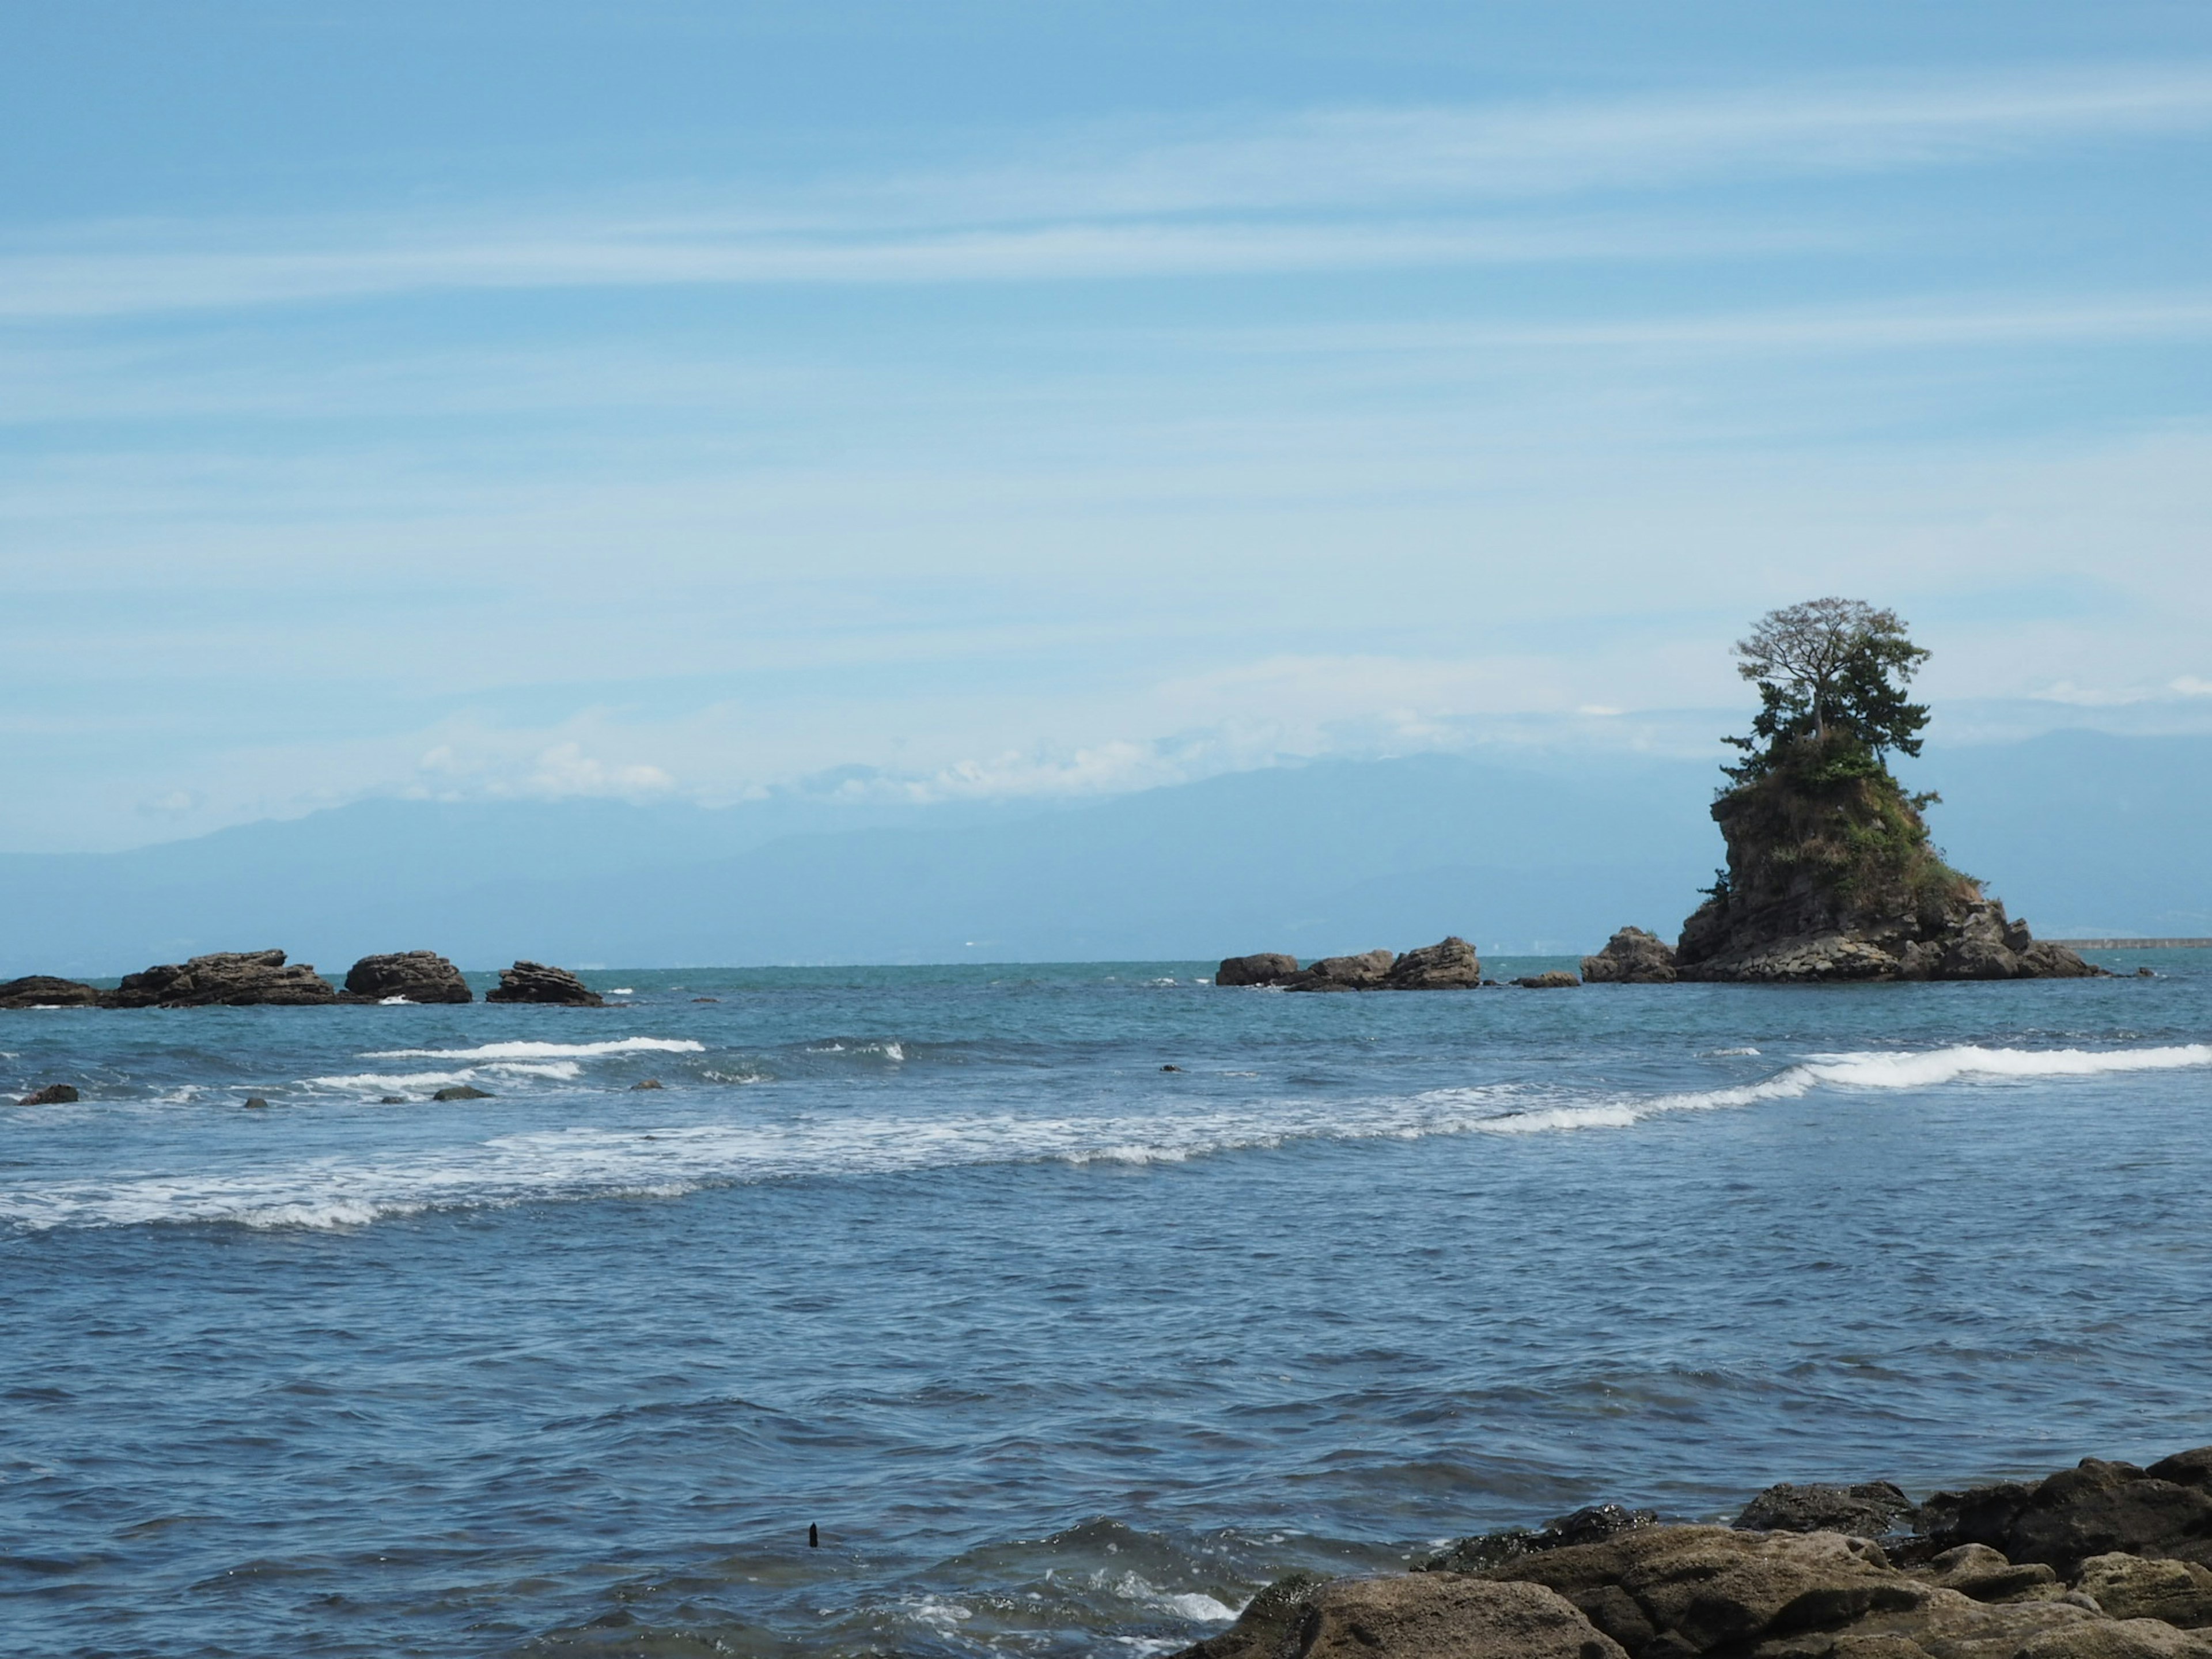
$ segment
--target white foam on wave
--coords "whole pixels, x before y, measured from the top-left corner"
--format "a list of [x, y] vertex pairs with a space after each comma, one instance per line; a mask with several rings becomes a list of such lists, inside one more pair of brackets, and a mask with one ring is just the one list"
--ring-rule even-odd
[[1798, 1097], [1820, 1086], [1869, 1090], [1923, 1089], [1978, 1079], [2030, 1080], [2187, 1068], [2212, 1065], [2212, 1045], [2195, 1044], [2116, 1050], [1994, 1048], [1966, 1045], [1918, 1052], [1872, 1051], [1817, 1055], [1759, 1083], [1732, 1088], [1536, 1108], [1469, 1127], [1492, 1133], [1528, 1133], [1558, 1130], [1626, 1127], [1662, 1114], [1744, 1107], [1768, 1100]]
[[641, 1036], [583, 1043], [518, 1041], [489, 1043], [469, 1048], [413, 1048], [363, 1053], [363, 1059], [445, 1059], [484, 1060], [511, 1060], [571, 1057], [584, 1059], [615, 1054], [649, 1052], [690, 1053], [704, 1052], [705, 1045], [696, 1040]]
[[[1222, 1103], [1203, 1112], [1030, 1115], [1008, 1111], [939, 1117], [824, 1112], [776, 1121], [689, 1123], [642, 1129], [576, 1127], [524, 1132], [368, 1163], [320, 1157], [247, 1169], [70, 1180], [0, 1194], [0, 1218], [27, 1228], [222, 1221], [258, 1227], [339, 1227], [431, 1209], [625, 1195], [672, 1196], [708, 1187], [780, 1179], [882, 1174], [1019, 1163], [1145, 1166], [1301, 1142], [1485, 1133], [1517, 1135], [1633, 1126], [1660, 1115], [1745, 1107], [1824, 1089], [1894, 1091], [2212, 1066], [2212, 1044], [2098, 1051], [1965, 1048], [1817, 1055], [1759, 1082], [1724, 1089], [1635, 1096], [1507, 1083], [1351, 1101], [1265, 1098]], [[418, 1073], [376, 1079], [374, 1085], [422, 1086], [453, 1074]]]

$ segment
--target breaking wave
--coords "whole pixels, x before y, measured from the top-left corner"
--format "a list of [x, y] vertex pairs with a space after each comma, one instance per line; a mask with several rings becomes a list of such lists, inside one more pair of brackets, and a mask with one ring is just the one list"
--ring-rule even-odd
[[[1758, 1082], [1716, 1090], [1639, 1096], [1583, 1093], [1512, 1083], [1336, 1103], [1263, 1099], [1179, 1113], [875, 1115], [812, 1115], [775, 1122], [713, 1122], [641, 1128], [577, 1127], [520, 1133], [373, 1164], [325, 1158], [250, 1170], [59, 1182], [31, 1193], [0, 1194], [0, 1218], [27, 1228], [223, 1221], [257, 1227], [350, 1225], [427, 1210], [590, 1198], [673, 1196], [705, 1188], [788, 1178], [867, 1175], [1020, 1163], [1143, 1166], [1305, 1142], [1480, 1133], [1516, 1135], [1631, 1126], [1664, 1115], [1747, 1107], [1817, 1090], [1923, 1090], [1966, 1081], [2059, 1079], [2212, 1066], [2212, 1044], [2106, 1051], [1951, 1048], [1918, 1053], [1874, 1052], [1815, 1056]], [[327, 1079], [357, 1087], [428, 1086], [454, 1074], [423, 1073]]]
[[644, 1052], [703, 1053], [706, 1045], [696, 1040], [639, 1036], [584, 1043], [518, 1041], [488, 1043], [468, 1048], [413, 1048], [366, 1052], [362, 1059], [444, 1059], [470, 1060], [512, 1060], [574, 1057], [583, 1058]]

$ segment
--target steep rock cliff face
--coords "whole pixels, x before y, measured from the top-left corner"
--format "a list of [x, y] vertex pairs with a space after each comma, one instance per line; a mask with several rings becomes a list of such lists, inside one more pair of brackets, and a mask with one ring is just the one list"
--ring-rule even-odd
[[1912, 979], [1983, 980], [2089, 976], [2100, 973], [2065, 947], [2033, 939], [2025, 922], [2009, 920], [2001, 902], [1984, 896], [1978, 882], [1949, 867], [1931, 847], [1918, 805], [1876, 761], [1841, 744], [1807, 751], [1722, 795], [1711, 809], [1728, 843], [1728, 868], [1709, 902], [1686, 921], [1676, 951], [1680, 980], [1798, 981]]

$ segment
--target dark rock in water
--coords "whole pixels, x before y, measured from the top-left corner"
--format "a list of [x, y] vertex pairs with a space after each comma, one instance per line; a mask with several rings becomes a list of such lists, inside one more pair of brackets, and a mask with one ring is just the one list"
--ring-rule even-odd
[[117, 1008], [176, 1007], [213, 1006], [304, 1006], [330, 1004], [339, 1000], [337, 990], [317, 975], [312, 964], [287, 964], [285, 951], [273, 949], [261, 951], [216, 953], [192, 957], [185, 963], [158, 965], [125, 977], [117, 989], [101, 994], [102, 1006]]
[[1272, 1582], [1255, 1596], [1231, 1627], [1175, 1655], [1172, 1659], [1272, 1659], [1297, 1637], [1313, 1595], [1335, 1580], [1319, 1574], [1295, 1572]]
[[1339, 992], [1381, 988], [1395, 960], [1394, 953], [1382, 948], [1359, 954], [1323, 958], [1281, 981], [1288, 990], [1300, 992]]
[[1219, 964], [1213, 981], [1218, 987], [1262, 986], [1279, 984], [1299, 971], [1296, 957], [1277, 953], [1261, 953], [1224, 959]]
[[380, 1097], [378, 1103], [387, 1104], [400, 1104], [406, 1103], [405, 1097], [394, 1095], [387, 1095]]
[[1279, 1581], [1261, 1592], [1229, 1630], [1182, 1651], [1174, 1659], [1626, 1659], [1622, 1648], [1603, 1636], [1569, 1601], [1540, 1586], [1449, 1575], [1315, 1580], [1300, 1577]]
[[1931, 1497], [1921, 1510], [1922, 1529], [1939, 1546], [1983, 1543], [2015, 1562], [2043, 1562], [2070, 1577], [2088, 1558], [2116, 1553], [2189, 1560], [2212, 1567], [2212, 1488], [2203, 1474], [2212, 1447], [2166, 1460], [2148, 1471], [2129, 1464], [2090, 1459], [2033, 1485], [2007, 1483]]
[[1709, 901], [1685, 921], [1676, 951], [1677, 977], [1697, 981], [1971, 980], [2099, 976], [2105, 974], [2063, 945], [2037, 941], [1974, 881], [1946, 865], [1931, 847], [1919, 805], [1875, 760], [1839, 740], [1795, 747], [1770, 770], [1724, 793], [1711, 809], [1728, 842], [1728, 867]]
[[47, 1085], [22, 1098], [19, 1104], [28, 1106], [79, 1103], [81, 1097], [79, 1091], [72, 1085], [58, 1084]]
[[574, 974], [559, 968], [519, 959], [510, 969], [501, 970], [499, 986], [486, 994], [485, 1001], [497, 1003], [529, 1003], [604, 1006], [604, 998], [583, 985]]
[[1655, 1510], [1630, 1509], [1613, 1503], [1584, 1507], [1536, 1529], [1517, 1528], [1463, 1538], [1442, 1553], [1417, 1564], [1416, 1571], [1470, 1572], [1486, 1571], [1526, 1554], [1598, 1542], [1621, 1533], [1658, 1524]]
[[459, 969], [447, 959], [428, 950], [368, 956], [356, 962], [345, 977], [345, 991], [356, 998], [377, 1002], [400, 996], [413, 1004], [455, 1004], [472, 1001], [472, 994]]
[[1525, 988], [1566, 988], [1577, 987], [1582, 982], [1576, 975], [1564, 970], [1554, 969], [1531, 975], [1520, 976], [1512, 981], [1515, 986]]
[[630, 1085], [631, 1091], [663, 1091], [665, 1085], [658, 1079], [647, 1079]]
[[1753, 1499], [1732, 1524], [1738, 1529], [1800, 1532], [1832, 1531], [1870, 1538], [1910, 1530], [1917, 1509], [1901, 1489], [1888, 1481], [1876, 1481], [1850, 1486], [1777, 1484], [1764, 1490]]
[[1677, 977], [1674, 950], [1656, 936], [1631, 925], [1619, 929], [1600, 952], [1583, 957], [1580, 975], [1584, 983], [1672, 983]]
[[441, 1087], [429, 1097], [434, 1102], [449, 1102], [486, 1099], [495, 1097], [491, 1093], [463, 1085]]
[[1384, 975], [1383, 988], [1396, 990], [1419, 990], [1472, 988], [1481, 984], [1480, 965], [1474, 947], [1458, 936], [1449, 936], [1435, 945], [1413, 950], [1397, 957]]
[[246, 1098], [243, 1103], [244, 1109], [268, 1109], [270, 1103], [266, 1098], [256, 1096]]
[[0, 1008], [22, 1009], [38, 1007], [88, 1007], [98, 1006], [101, 994], [90, 985], [49, 975], [33, 975], [0, 983]]
[[710, 1004], [718, 1003], [721, 999], [710, 996], [695, 996], [690, 1000], [696, 1004]]
[[1164, 1073], [1180, 1073], [1184, 1069], [1178, 1065], [1170, 1063], [1163, 1065], [1159, 1069]]

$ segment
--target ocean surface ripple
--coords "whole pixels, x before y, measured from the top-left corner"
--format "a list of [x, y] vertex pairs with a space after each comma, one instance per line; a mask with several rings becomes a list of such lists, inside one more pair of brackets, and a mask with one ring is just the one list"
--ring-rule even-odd
[[[2109, 957], [2159, 978], [1990, 986], [1623, 988], [1312, 998], [1213, 988], [1203, 964], [643, 972], [593, 976], [630, 993], [603, 1011], [488, 1006], [0, 1013], [0, 1085], [76, 1084], [78, 1105], [0, 1108], [0, 1621], [20, 1655], [1147, 1654], [1209, 1632], [1282, 1571], [1396, 1565], [1427, 1543], [1613, 1498], [1711, 1518], [1772, 1480], [1888, 1477], [1919, 1488], [2212, 1440], [2212, 962], [2179, 951]], [[489, 1097], [432, 1103], [454, 1083]]]

